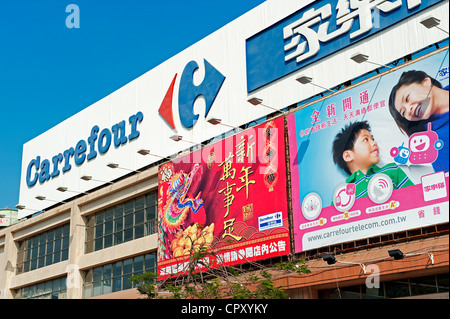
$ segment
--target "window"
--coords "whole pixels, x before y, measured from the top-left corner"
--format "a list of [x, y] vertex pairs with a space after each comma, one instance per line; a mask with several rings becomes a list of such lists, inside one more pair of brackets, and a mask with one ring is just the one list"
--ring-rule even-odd
[[401, 297], [410, 296], [409, 284], [409, 280], [407, 279], [401, 279], [403, 280], [398, 280], [386, 282], [384, 283], [385, 289], [385, 294], [386, 298], [397, 298]]
[[58, 278], [22, 288], [17, 290], [14, 298], [17, 299], [66, 299], [66, 277], [61, 277], [63, 278]]
[[436, 276], [428, 276], [426, 277], [412, 278], [410, 279], [411, 289], [411, 295], [421, 295], [428, 294], [437, 293], [438, 289], [437, 283], [434, 277]]
[[348, 287], [341, 287], [338, 291], [338, 289], [323, 290], [319, 291], [319, 299], [382, 299], [397, 298], [446, 292], [449, 292], [449, 274], [442, 274], [440, 275], [435, 275], [390, 281], [381, 282], [379, 288], [369, 288], [365, 285], [352, 286]]
[[156, 191], [147, 195], [142, 196], [105, 210], [88, 217], [86, 235], [86, 244], [85, 249], [86, 253], [96, 251], [149, 235], [157, 232], [157, 194]]
[[132, 288], [132, 285], [129, 280], [132, 276], [141, 274], [145, 272], [155, 272], [156, 262], [155, 263], [156, 258], [155, 253], [151, 253], [142, 255], [90, 269], [85, 272], [84, 286], [83, 291], [83, 297], [87, 298], [100, 295]]
[[24, 241], [19, 242], [17, 265], [17, 272], [18, 274], [30, 271], [50, 265], [68, 259], [69, 241], [69, 226], [68, 224], [24, 240]]

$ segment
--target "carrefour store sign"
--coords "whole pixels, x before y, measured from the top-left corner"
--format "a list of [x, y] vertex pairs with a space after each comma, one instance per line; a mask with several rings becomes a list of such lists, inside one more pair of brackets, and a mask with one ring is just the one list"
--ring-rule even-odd
[[[20, 211], [21, 218], [38, 210], [42, 210], [86, 191], [108, 183], [124, 175], [158, 161], [162, 158], [190, 148], [195, 143], [200, 143], [230, 129], [223, 127], [217, 127], [206, 122], [207, 117], [225, 118], [229, 122], [241, 126], [240, 119], [230, 117], [233, 110], [226, 103], [230, 96], [225, 74], [230, 71], [226, 64], [215, 58], [213, 54], [206, 54], [221, 66], [222, 72], [204, 57], [194, 60], [184, 57], [175, 57], [171, 73], [158, 67], [32, 140], [24, 145], [23, 154], [20, 199], [19, 204], [25, 206], [25, 210]], [[258, 116], [250, 112], [245, 116], [247, 121]], [[182, 136], [182, 140], [176, 142], [170, 138], [175, 135]], [[139, 150], [147, 150], [147, 156], [140, 155]], [[197, 73], [203, 73], [200, 79]], [[245, 103], [245, 94], [241, 99]]]
[[138, 137], [140, 133], [137, 129], [137, 124], [143, 121], [143, 112], [138, 112], [137, 114], [130, 116], [129, 120], [131, 133], [127, 137], [126, 132], [125, 121], [122, 121], [112, 126], [111, 130], [105, 127], [99, 134], [99, 128], [97, 125], [93, 126], [87, 139], [78, 141], [76, 145], [65, 150], [55, 155], [50, 159], [41, 159], [39, 155], [30, 161], [27, 167], [26, 178], [27, 187], [33, 187], [38, 182], [42, 184], [49, 180], [58, 177], [61, 173], [66, 173], [71, 170], [72, 164], [80, 166], [86, 161], [94, 160], [98, 154], [106, 154], [112, 143], [112, 138], [115, 147], [118, 147]]
[[[258, 53], [252, 43], [270, 29], [286, 28], [286, 19], [293, 23], [312, 10], [321, 10], [326, 1], [300, 0], [267, 1], [195, 44], [109, 95], [23, 145], [19, 203], [26, 208], [18, 213], [21, 218], [65, 201], [77, 195], [107, 184], [133, 171], [137, 171], [160, 160], [225, 133], [231, 129], [256, 120], [272, 112], [274, 108], [282, 108], [312, 96], [313, 92], [298, 87], [299, 83], [278, 72], [277, 56], [264, 51], [280, 45], [270, 38], [263, 42]], [[389, 37], [395, 44], [395, 50], [384, 53], [384, 59], [391, 61], [438, 41], [435, 36], [420, 36], [420, 31], [401, 21], [391, 27]], [[313, 80], [336, 85], [367, 72], [348, 59], [343, 59], [340, 52], [321, 59], [327, 65], [331, 65], [327, 73], [320, 72]], [[362, 43], [355, 43], [351, 48], [378, 53], [387, 36], [375, 34]], [[285, 43], [281, 45], [283, 66], [286, 62], [301, 65], [297, 61], [300, 56], [291, 59], [291, 51], [285, 52]], [[429, 10], [448, 17], [448, 1]], [[292, 31], [292, 37], [281, 40], [295, 42], [303, 25], [303, 19]], [[391, 3], [435, 3], [439, 0], [396, 0]], [[255, 106], [247, 101], [254, 97], [261, 98], [270, 109], [261, 105]], [[264, 87], [248, 93], [247, 82], [258, 88], [263, 83]], [[220, 119], [224, 125], [211, 125], [210, 118]], [[405, 34], [413, 37], [415, 41], [405, 41]], [[262, 65], [269, 65], [266, 70], [257, 69]], [[331, 0], [332, 12], [336, 3]], [[341, 5], [347, 1], [337, 1]]]

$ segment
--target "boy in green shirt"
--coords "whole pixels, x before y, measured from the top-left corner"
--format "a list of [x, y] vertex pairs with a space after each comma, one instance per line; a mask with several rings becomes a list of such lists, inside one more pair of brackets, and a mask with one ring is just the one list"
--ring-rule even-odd
[[333, 161], [350, 176], [346, 179], [346, 183], [353, 183], [356, 187], [355, 193], [356, 199], [368, 196], [367, 187], [370, 180], [376, 173], [383, 173], [390, 177], [393, 184], [394, 190], [409, 186], [414, 185], [407, 175], [403, 171], [403, 170], [394, 163], [387, 164], [381, 168], [376, 165], [380, 162], [379, 150], [378, 146], [371, 133], [370, 126], [367, 121], [358, 121], [347, 125], [337, 134], [333, 142], [332, 153], [333, 151]]

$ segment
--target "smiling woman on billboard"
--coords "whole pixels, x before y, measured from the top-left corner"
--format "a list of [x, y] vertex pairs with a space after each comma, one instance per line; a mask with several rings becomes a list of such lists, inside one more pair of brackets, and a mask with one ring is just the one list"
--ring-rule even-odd
[[[419, 132], [426, 131], [429, 123], [431, 123], [431, 128], [437, 133], [443, 144], [448, 146], [449, 138], [449, 86], [442, 87], [440, 83], [423, 71], [411, 70], [402, 74], [397, 84], [393, 88], [389, 100], [389, 110], [397, 125], [409, 137], [415, 133]], [[440, 171], [449, 172], [449, 156], [447, 147], [441, 153], [436, 161], [432, 163], [433, 167], [436, 172]]]

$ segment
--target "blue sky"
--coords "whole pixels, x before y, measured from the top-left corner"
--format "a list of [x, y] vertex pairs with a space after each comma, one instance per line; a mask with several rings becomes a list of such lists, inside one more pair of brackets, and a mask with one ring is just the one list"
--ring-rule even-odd
[[[0, 0], [0, 109], [2, 129], [0, 148], [0, 208], [8, 207], [13, 208], [19, 200], [20, 173], [23, 144], [106, 96], [250, 10], [264, 2], [264, 0], [180, 0], [164, 1], [142, 0]], [[76, 4], [80, 12], [80, 28], [66, 28], [66, 18], [71, 14], [65, 12], [68, 4]]]

